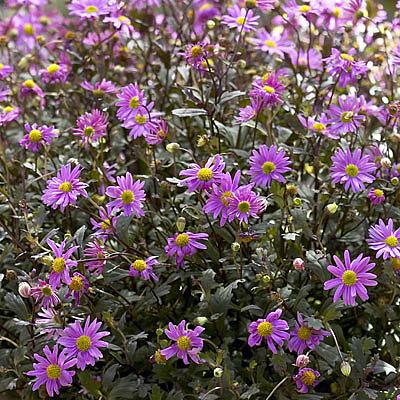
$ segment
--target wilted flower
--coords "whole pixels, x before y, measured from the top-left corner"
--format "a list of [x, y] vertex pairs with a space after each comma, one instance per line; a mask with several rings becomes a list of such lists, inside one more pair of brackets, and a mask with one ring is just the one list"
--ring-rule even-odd
[[309, 389], [309, 387], [315, 387], [317, 383], [317, 379], [320, 375], [321, 374], [317, 371], [310, 368], [303, 368], [299, 370], [299, 372], [293, 378], [296, 384], [298, 392], [301, 393], [308, 393]]

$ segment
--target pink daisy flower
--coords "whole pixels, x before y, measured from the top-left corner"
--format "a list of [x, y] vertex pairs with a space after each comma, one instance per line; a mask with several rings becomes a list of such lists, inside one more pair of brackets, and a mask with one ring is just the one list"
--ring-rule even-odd
[[309, 389], [309, 387], [314, 387], [318, 384], [317, 379], [320, 375], [321, 374], [317, 371], [310, 368], [301, 368], [298, 372], [293, 378], [296, 384], [297, 389], [299, 393], [308, 393]]
[[107, 256], [103, 246], [97, 241], [92, 242], [88, 243], [84, 250], [84, 255], [86, 260], [84, 264], [85, 266], [91, 274], [99, 275], [103, 273], [106, 264], [106, 260]]
[[76, 123], [78, 128], [74, 128], [73, 133], [75, 136], [80, 137], [84, 144], [95, 143], [102, 137], [106, 135], [108, 123], [107, 115], [99, 110], [95, 109], [90, 112], [91, 113], [87, 112], [79, 117]]
[[24, 127], [27, 133], [19, 143], [23, 147], [32, 151], [33, 152], [37, 152], [45, 145], [50, 144], [55, 137], [57, 137], [57, 133], [54, 127], [48, 127], [45, 125], [39, 127], [36, 123], [31, 126], [30, 124], [26, 123]]
[[51, 285], [45, 281], [39, 279], [38, 285], [31, 288], [31, 294], [37, 304], [40, 302], [40, 306], [46, 308], [54, 307], [56, 305], [61, 301], [57, 294], [55, 289]]
[[228, 15], [222, 15], [222, 23], [226, 25], [231, 29], [237, 29], [238, 31], [249, 32], [252, 30], [256, 30], [258, 24], [257, 20], [261, 17], [255, 16], [252, 10], [247, 10], [244, 8], [240, 8], [237, 4], [232, 7], [228, 8]]
[[136, 278], [140, 277], [144, 280], [148, 280], [152, 279], [156, 282], [158, 281], [158, 277], [153, 270], [153, 266], [158, 265], [157, 257], [153, 256], [144, 260], [142, 259], [137, 259], [131, 264], [129, 272], [129, 276]]
[[68, 8], [71, 14], [78, 16], [84, 19], [93, 19], [110, 14], [113, 8], [109, 6], [109, 0], [72, 0], [71, 4], [69, 4]]
[[89, 283], [85, 276], [78, 272], [74, 272], [74, 273], [71, 278], [71, 281], [68, 286], [68, 290], [66, 296], [68, 298], [72, 295], [76, 305], [79, 305], [81, 297], [88, 291], [89, 287]]
[[369, 236], [367, 240], [368, 245], [372, 250], [377, 251], [376, 258], [378, 258], [382, 256], [384, 260], [391, 258], [400, 258], [400, 228], [395, 230], [393, 226], [393, 220], [389, 218], [387, 226], [381, 218], [377, 224], [370, 227], [368, 232]]

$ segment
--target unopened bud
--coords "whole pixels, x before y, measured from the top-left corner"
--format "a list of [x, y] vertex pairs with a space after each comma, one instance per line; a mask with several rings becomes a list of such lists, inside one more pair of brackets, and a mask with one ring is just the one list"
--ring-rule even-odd
[[297, 197], [296, 196], [293, 200], [293, 204], [297, 207], [300, 207], [302, 205], [302, 201], [301, 198]]
[[181, 146], [177, 143], [173, 142], [166, 145], [166, 149], [169, 153], [174, 154], [175, 154], [179, 151], [180, 147]]
[[271, 279], [269, 275], [263, 275], [261, 279], [262, 283], [266, 285], [267, 284], [271, 281]]
[[161, 336], [163, 333], [164, 332], [162, 328], [158, 328], [156, 331], [156, 335], [159, 336]]
[[239, 251], [241, 246], [240, 247], [240, 243], [236, 242], [233, 242], [231, 245], [231, 247], [232, 251], [236, 253], [237, 252]]
[[52, 266], [53, 262], [54, 262], [54, 258], [52, 256], [48, 255], [47, 255], [45, 256], [44, 256], [40, 259], [41, 263], [47, 266]]
[[305, 367], [309, 364], [310, 360], [308, 356], [306, 355], [299, 355], [296, 360], [296, 361], [295, 365], [300, 368], [304, 368]]
[[183, 232], [185, 228], [186, 224], [186, 219], [183, 217], [179, 217], [176, 222], [176, 227], [177, 225], [178, 232]]
[[246, 0], [245, 3], [246, 8], [251, 9], [253, 9], [257, 7], [257, 1], [255, 0]]
[[222, 377], [223, 373], [224, 372], [222, 368], [218, 367], [214, 369], [213, 374], [214, 372], [214, 377], [218, 378]]
[[30, 297], [31, 293], [31, 286], [26, 282], [21, 282], [18, 287], [18, 291], [21, 296], [21, 297], [28, 298]]
[[383, 157], [380, 161], [380, 163], [383, 168], [390, 169], [392, 165], [391, 160], [389, 158], [385, 157]]
[[288, 184], [286, 187], [286, 189], [289, 195], [294, 196], [296, 195], [298, 190], [296, 185], [292, 184]]
[[293, 262], [293, 267], [298, 271], [304, 271], [305, 267], [305, 265], [304, 260], [300, 258], [296, 258]]
[[216, 25], [215, 21], [213, 20], [208, 20], [206, 23], [207, 28], [210, 30], [214, 29]]
[[391, 180], [391, 184], [394, 186], [397, 186], [399, 183], [399, 179], [397, 177], [393, 177]]
[[205, 317], [199, 316], [201, 317], [196, 317], [194, 321], [194, 323], [202, 326], [206, 324], [208, 322], [208, 318], [206, 317]]
[[350, 375], [351, 371], [351, 366], [348, 362], [344, 361], [343, 363], [342, 361], [340, 368], [343, 375], [347, 377]]
[[338, 209], [338, 205], [334, 202], [335, 203], [331, 203], [326, 206], [327, 210], [330, 214], [335, 214]]

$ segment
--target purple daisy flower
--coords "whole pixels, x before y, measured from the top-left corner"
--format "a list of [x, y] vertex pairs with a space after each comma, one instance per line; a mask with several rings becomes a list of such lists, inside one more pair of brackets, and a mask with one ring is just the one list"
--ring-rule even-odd
[[314, 70], [322, 70], [322, 56], [319, 51], [315, 49], [311, 49], [306, 51], [300, 48], [290, 52], [289, 54], [293, 65], [298, 66], [305, 69], [309, 67]]
[[275, 344], [282, 348], [284, 341], [288, 340], [290, 335], [286, 331], [290, 329], [286, 321], [279, 319], [282, 313], [282, 309], [278, 309], [275, 311], [270, 313], [263, 319], [259, 319], [256, 321], [250, 323], [248, 327], [248, 331], [250, 334], [248, 338], [248, 345], [252, 347], [261, 345], [262, 341], [265, 339], [269, 348], [274, 354], [278, 353]]
[[228, 15], [223, 15], [221, 19], [223, 24], [227, 25], [231, 29], [237, 29], [238, 31], [249, 32], [252, 30], [256, 30], [258, 24], [257, 20], [261, 17], [255, 16], [252, 10], [247, 10], [244, 8], [240, 8], [237, 4], [232, 7], [228, 8]]
[[203, 348], [203, 340], [199, 336], [204, 330], [204, 328], [200, 326], [196, 326], [194, 330], [186, 328], [186, 321], [183, 320], [176, 326], [170, 322], [168, 326], [169, 329], [165, 329], [164, 331], [168, 338], [175, 342], [175, 343], [159, 352], [168, 360], [176, 355], [179, 358], [183, 360], [184, 364], [189, 364], [188, 356], [195, 364], [200, 364], [202, 360], [199, 358], [199, 354]]
[[110, 332], [106, 331], [99, 331], [102, 324], [95, 319], [91, 322], [90, 320], [90, 316], [88, 316], [83, 326], [77, 321], [71, 324], [65, 328], [61, 337], [59, 340], [59, 344], [63, 345], [68, 355], [72, 357], [76, 357], [76, 367], [84, 371], [87, 365], [95, 365], [95, 362], [103, 357], [103, 355], [99, 349], [108, 347], [108, 343], [102, 340], [103, 337], [110, 335]]
[[93, 84], [87, 81], [84, 81], [80, 86], [86, 90], [91, 91], [95, 97], [101, 97], [105, 94], [111, 94], [116, 92], [117, 90], [116, 86], [112, 82], [105, 79], [104, 79], [100, 82], [96, 82]]
[[153, 270], [153, 266], [158, 264], [157, 257], [153, 256], [144, 260], [142, 259], [137, 259], [131, 264], [129, 272], [129, 276], [136, 278], [140, 277], [145, 280], [153, 279], [156, 283], [158, 281], [158, 277]]
[[253, 87], [249, 93], [249, 97], [262, 98], [264, 106], [270, 106], [272, 107], [279, 104], [283, 103], [282, 97], [285, 87], [281, 83], [277, 74], [271, 72], [266, 74], [261, 78], [257, 78], [252, 84]]
[[296, 384], [298, 392], [301, 393], [308, 393], [309, 389], [309, 387], [314, 387], [318, 384], [317, 379], [320, 375], [321, 374], [317, 371], [310, 368], [301, 368], [298, 372], [298, 374], [293, 377], [294, 380]]
[[259, 49], [269, 54], [275, 54], [282, 58], [284, 58], [285, 53], [289, 54], [294, 50], [294, 45], [292, 41], [286, 39], [286, 35], [281, 35], [275, 31], [271, 33], [264, 30], [258, 32], [258, 37], [253, 39], [253, 43]]
[[99, 110], [95, 109], [90, 112], [91, 113], [87, 112], [79, 117], [76, 123], [78, 128], [74, 128], [73, 133], [76, 136], [80, 137], [84, 144], [95, 143], [102, 137], [106, 135], [108, 123], [107, 115]]
[[222, 178], [225, 164], [220, 155], [216, 154], [215, 156], [209, 158], [204, 167], [202, 167], [197, 164], [189, 164], [189, 168], [184, 170], [180, 172], [180, 176], [185, 176], [188, 178], [182, 179], [178, 186], [187, 186], [190, 193], [197, 190], [209, 190], [213, 184], [219, 184]]
[[400, 258], [400, 228], [395, 230], [393, 226], [393, 220], [389, 218], [387, 225], [380, 219], [377, 224], [369, 228], [368, 232], [369, 236], [367, 240], [368, 245], [372, 250], [377, 251], [376, 258], [378, 258], [382, 256], [384, 260], [392, 257], [395, 258]]
[[240, 223], [245, 222], [247, 225], [249, 221], [249, 217], [258, 218], [258, 214], [263, 210], [264, 210], [265, 206], [263, 199], [251, 190], [253, 185], [247, 185], [238, 188], [232, 195], [232, 199], [229, 199], [228, 210], [228, 219], [230, 222], [237, 217]]
[[47, 181], [47, 187], [44, 191], [42, 198], [43, 203], [55, 209], [59, 207], [63, 213], [65, 209], [69, 204], [75, 205], [77, 201], [78, 196], [89, 197], [85, 189], [89, 185], [79, 181], [81, 166], [78, 164], [71, 172], [71, 164], [68, 163], [67, 165], [63, 165], [57, 173], [57, 176]]
[[124, 215], [128, 216], [133, 214], [137, 217], [144, 216], [144, 211], [142, 210], [146, 195], [143, 189], [144, 185], [144, 182], [139, 180], [134, 181], [130, 172], [127, 172], [125, 177], [116, 177], [118, 186], [111, 186], [107, 187], [106, 192], [107, 196], [117, 199], [107, 204], [107, 209], [110, 214], [114, 213], [120, 210], [124, 211]]
[[237, 171], [233, 179], [230, 173], [225, 173], [223, 174], [219, 185], [213, 183], [212, 189], [206, 202], [203, 208], [203, 211], [208, 214], [212, 214], [214, 219], [221, 215], [220, 226], [223, 226], [226, 222], [228, 218], [229, 204], [234, 192], [238, 189], [241, 173], [240, 171]]
[[60, 335], [62, 331], [62, 320], [57, 313], [53, 308], [42, 308], [38, 313], [38, 317], [35, 321], [35, 325], [38, 329], [38, 333], [39, 335], [43, 334], [47, 334], [49, 339], [57, 340]]
[[365, 115], [360, 114], [362, 104], [360, 100], [356, 97], [352, 96], [348, 96], [345, 98], [338, 98], [338, 105], [331, 104], [327, 112], [329, 118], [327, 122], [331, 124], [329, 128], [329, 132], [334, 135], [339, 135], [349, 133], [353, 133], [357, 131], [361, 125], [365, 120]]
[[330, 132], [328, 128], [328, 120], [325, 114], [321, 114], [320, 118], [314, 117], [305, 117], [301, 115], [297, 116], [301, 124], [307, 129], [318, 134], [320, 134], [324, 135], [333, 139], [338, 139], [340, 135]]
[[25, 98], [29, 96], [35, 96], [39, 97], [40, 101], [40, 105], [43, 109], [45, 105], [45, 95], [43, 91], [33, 80], [29, 79], [24, 81], [20, 87], [20, 93], [22, 98]]
[[40, 126], [39, 127], [36, 123], [31, 126], [30, 124], [26, 123], [24, 127], [27, 133], [19, 143], [23, 147], [32, 151], [33, 152], [38, 152], [42, 146], [52, 143], [53, 138], [57, 137], [57, 133], [53, 126], [48, 128], [46, 125]]
[[72, 295], [76, 305], [79, 305], [81, 297], [88, 291], [89, 287], [89, 283], [85, 276], [78, 272], [74, 272], [74, 273], [68, 286], [68, 291], [66, 295], [67, 299], [68, 298]]
[[330, 174], [333, 183], [338, 183], [343, 184], [346, 191], [351, 187], [354, 193], [366, 188], [365, 187], [364, 183], [372, 183], [374, 180], [374, 176], [370, 173], [376, 170], [376, 166], [370, 159], [368, 155], [362, 155], [361, 149], [356, 149], [353, 154], [349, 149], [344, 150], [338, 149], [336, 153], [331, 158], [333, 163]]
[[333, 298], [333, 302], [337, 302], [341, 296], [345, 305], [356, 306], [356, 300], [357, 295], [365, 302], [369, 297], [365, 286], [376, 286], [377, 282], [374, 280], [377, 276], [375, 274], [367, 272], [375, 267], [375, 263], [369, 263], [370, 257], [363, 258], [363, 254], [361, 254], [355, 259], [351, 261], [349, 250], [345, 250], [344, 255], [344, 265], [342, 262], [337, 256], [333, 256], [336, 265], [330, 265], [327, 267], [328, 271], [336, 277], [329, 280], [324, 283], [324, 290], [329, 290], [336, 287], [336, 290]]
[[371, 202], [373, 205], [377, 205], [382, 203], [386, 200], [385, 199], [384, 191], [380, 189], [371, 189], [369, 193], [368, 192], [368, 197]]
[[283, 174], [292, 170], [287, 166], [291, 163], [288, 156], [287, 158], [283, 149], [279, 151], [275, 145], [268, 147], [265, 145], [261, 145], [258, 150], [253, 150], [249, 163], [250, 167], [249, 173], [251, 176], [251, 181], [260, 187], [270, 187], [273, 180], [283, 183], [287, 181], [283, 175]]
[[113, 235], [113, 227], [115, 223], [115, 217], [112, 217], [103, 207], [99, 207], [99, 222], [93, 218], [89, 218], [93, 228], [97, 229], [94, 235], [103, 241], [106, 241], [109, 237]]
[[67, 7], [72, 15], [75, 15], [85, 19], [91, 19], [98, 18], [101, 16], [108, 15], [112, 11], [112, 7], [109, 6], [109, 0], [72, 0], [71, 4]]
[[309, 327], [305, 321], [300, 313], [297, 313], [297, 320], [294, 329], [291, 334], [288, 344], [289, 351], [295, 351], [299, 354], [304, 353], [304, 350], [308, 348], [312, 350], [315, 349], [318, 344], [323, 341], [325, 337], [330, 336], [330, 334], [328, 331], [321, 329], [317, 329]]
[[253, 0], [254, 2], [254, 6], [258, 8], [263, 11], [267, 11], [272, 10], [275, 6], [275, 0]]
[[333, 48], [332, 53], [328, 58], [324, 59], [327, 65], [327, 70], [334, 80], [338, 79], [338, 87], [345, 87], [349, 84], [353, 84], [356, 83], [358, 78], [365, 76], [368, 70], [366, 64], [362, 61], [356, 61], [353, 57], [357, 50], [352, 49], [347, 53], [342, 53], [338, 50]]
[[0, 107], [0, 126], [4, 126], [11, 122], [16, 120], [19, 116], [20, 114], [20, 110], [18, 107], [14, 107], [9, 105], [8, 106]]
[[122, 88], [120, 93], [117, 96], [118, 100], [115, 105], [118, 107], [117, 114], [117, 118], [122, 122], [134, 119], [138, 111], [142, 106], [146, 105], [146, 101], [143, 90], [140, 90], [139, 86], [135, 83], [136, 84], [130, 84]]
[[153, 121], [151, 125], [150, 126], [150, 130], [143, 133], [146, 141], [149, 145], [157, 145], [162, 143], [165, 139], [167, 137], [169, 128], [168, 129], [168, 124], [164, 119], [160, 119], [160, 120]]
[[196, 42], [198, 43], [188, 45], [186, 48], [185, 52], [181, 53], [178, 55], [182, 55], [185, 59], [187, 63], [196, 69], [201, 69], [202, 67], [202, 63], [206, 60], [208, 55], [206, 43], [202, 42]]
[[187, 232], [177, 233], [174, 236], [167, 239], [167, 244], [165, 247], [165, 251], [168, 257], [175, 257], [177, 267], [181, 267], [184, 266], [184, 256], [192, 256], [196, 253], [198, 249], [204, 250], [208, 247], [202, 243], [198, 240], [208, 240], [208, 233], [194, 233], [186, 231]]
[[61, 281], [68, 285], [71, 283], [71, 280], [69, 272], [70, 268], [77, 266], [77, 262], [70, 259], [72, 255], [78, 248], [78, 246], [74, 246], [70, 248], [64, 252], [67, 241], [65, 240], [59, 245], [50, 239], [47, 239], [47, 244], [52, 250], [54, 254], [54, 260], [51, 267], [52, 269], [49, 278], [49, 283], [53, 286], [51, 287], [57, 288], [61, 285]]
[[264, 104], [263, 99], [260, 97], [253, 97], [249, 99], [251, 104], [243, 108], [239, 108], [239, 116], [234, 118], [238, 124], [239, 123], [244, 123], [256, 118], [258, 114], [263, 110]]
[[54, 63], [49, 65], [46, 69], [43, 69], [39, 71], [40, 76], [43, 82], [47, 84], [65, 83], [68, 77], [68, 69], [66, 64], [56, 64]]
[[103, 273], [106, 264], [106, 260], [107, 256], [103, 246], [97, 241], [92, 242], [88, 243], [84, 250], [84, 255], [86, 259], [84, 266], [88, 269], [91, 274], [99, 275]]
[[9, 76], [13, 71], [14, 70], [12, 66], [8, 65], [7, 65], [0, 63], [0, 79], [3, 79]]
[[35, 377], [34, 383], [32, 389], [34, 391], [38, 390], [40, 386], [45, 384], [47, 393], [51, 398], [55, 394], [59, 395], [59, 389], [63, 386], [70, 386], [72, 383], [72, 378], [76, 372], [67, 370], [76, 364], [76, 359], [72, 359], [65, 348], [59, 355], [58, 345], [54, 346], [53, 351], [46, 345], [43, 350], [45, 357], [41, 356], [35, 352], [34, 357], [38, 363], [33, 363], [33, 370], [27, 372], [26, 375]]
[[147, 105], [140, 107], [137, 111], [135, 116], [125, 121], [122, 126], [127, 129], [130, 129], [129, 133], [129, 137], [135, 139], [142, 136], [146, 136], [151, 130], [155, 128], [154, 122], [156, 117], [160, 115], [160, 113], [151, 111], [155, 103], [152, 102]]
[[35, 299], [35, 303], [40, 303], [41, 307], [48, 308], [53, 307], [61, 301], [57, 294], [54, 288], [50, 284], [43, 280], [39, 280], [38, 285], [31, 288], [31, 296]]

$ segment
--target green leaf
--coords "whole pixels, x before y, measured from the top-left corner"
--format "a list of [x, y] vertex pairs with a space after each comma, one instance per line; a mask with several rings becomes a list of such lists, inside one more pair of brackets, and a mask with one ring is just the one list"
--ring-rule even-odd
[[178, 109], [172, 110], [172, 114], [179, 117], [179, 118], [188, 117], [192, 117], [196, 116], [207, 115], [207, 111], [203, 109], [187, 108], [182, 108]]
[[29, 319], [30, 318], [30, 314], [23, 300], [20, 296], [18, 296], [13, 293], [10, 292], [5, 295], [4, 299], [6, 308], [7, 308], [16, 314], [20, 319], [25, 320]]
[[83, 387], [91, 394], [97, 397], [100, 393], [99, 391], [101, 387], [101, 382], [93, 379], [90, 371], [86, 370], [87, 371], [79, 372], [78, 375], [79, 379]]

